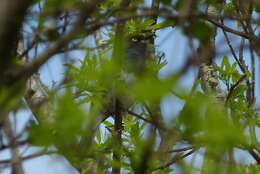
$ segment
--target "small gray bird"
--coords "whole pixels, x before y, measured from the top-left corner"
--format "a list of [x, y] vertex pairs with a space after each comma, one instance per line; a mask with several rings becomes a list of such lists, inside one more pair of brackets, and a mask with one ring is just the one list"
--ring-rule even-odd
[[134, 73], [134, 75], [139, 75], [145, 71], [146, 67], [147, 48], [147, 41], [143, 40], [139, 40], [134, 38], [128, 42], [126, 49], [126, 54], [125, 58], [124, 63], [125, 70], [129, 73]]

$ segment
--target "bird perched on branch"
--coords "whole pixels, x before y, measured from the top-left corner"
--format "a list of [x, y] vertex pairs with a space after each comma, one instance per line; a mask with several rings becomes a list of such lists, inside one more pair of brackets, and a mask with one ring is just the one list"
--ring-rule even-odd
[[130, 73], [134, 73], [136, 75], [140, 74], [144, 72], [146, 68], [147, 47], [147, 41], [136, 38], [133, 38], [129, 40], [127, 44], [126, 50], [125, 61], [124, 59], [125, 70]]
[[141, 76], [146, 72], [147, 72], [147, 61], [149, 54], [149, 47], [148, 47], [150, 39], [154, 37], [154, 33], [144, 33], [140, 34], [134, 35], [128, 37], [125, 49], [125, 54], [123, 57], [122, 65], [123, 69], [122, 70], [121, 79], [124, 80], [127, 85], [131, 85], [136, 82], [137, 78]]

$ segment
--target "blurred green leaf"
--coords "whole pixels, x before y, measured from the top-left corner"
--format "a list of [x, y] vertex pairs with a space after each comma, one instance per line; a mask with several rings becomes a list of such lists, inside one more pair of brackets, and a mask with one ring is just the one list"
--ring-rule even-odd
[[203, 21], [199, 20], [195, 20], [197, 21], [194, 21], [184, 28], [184, 33], [187, 33], [185, 34], [190, 35], [199, 40], [205, 45], [209, 45], [211, 41], [211, 37], [213, 33], [213, 30], [211, 26]]

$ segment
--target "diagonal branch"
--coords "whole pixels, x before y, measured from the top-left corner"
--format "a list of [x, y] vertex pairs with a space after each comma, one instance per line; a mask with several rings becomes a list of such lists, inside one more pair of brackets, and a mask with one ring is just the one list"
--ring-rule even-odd
[[234, 90], [247, 76], [248, 75], [244, 75], [242, 76], [241, 76], [239, 80], [233, 85], [231, 87], [229, 91], [228, 95], [226, 99], [226, 103], [232, 95], [232, 94]]
[[177, 155], [172, 158], [169, 162], [164, 165], [161, 166], [154, 169], [152, 170], [154, 171], [161, 170], [169, 167], [179, 161], [191, 155], [199, 149], [195, 149], [195, 148], [193, 149], [189, 152], [188, 152], [185, 154], [184, 155], [180, 154]]
[[132, 110], [127, 110], [128, 113], [144, 121], [149, 123], [154, 124], [152, 121], [147, 119], [136, 113], [131, 111]]
[[242, 37], [248, 39], [258, 39], [257, 37], [249, 35], [249, 34], [238, 31], [224, 25], [219, 23], [218, 22], [211, 19], [207, 19], [207, 20], [218, 27], [219, 27], [224, 30], [231, 33]]
[[[12, 76], [11, 77], [7, 83], [11, 84], [23, 77], [27, 78], [31, 76], [34, 73], [46, 62], [55, 54], [59, 52], [61, 48], [62, 48], [68, 44], [71, 40], [75, 39], [76, 35], [81, 31], [82, 31], [84, 25], [87, 18], [89, 18], [92, 14], [97, 8], [100, 3], [104, 1], [105, 0], [97, 0], [92, 2], [86, 5], [88, 6], [82, 10], [81, 10], [79, 18], [72, 28], [73, 28], [70, 32], [66, 34], [61, 37], [53, 44], [49, 47], [41, 54], [30, 62], [26, 63], [22, 68], [15, 72], [12, 72], [10, 76]], [[94, 30], [96, 29], [94, 28], [90, 28]]]
[[[49, 151], [45, 152], [47, 151], [41, 151], [36, 153], [23, 157], [21, 157], [22, 162], [23, 161], [28, 160], [39, 157], [45, 155], [57, 153], [52, 151], [47, 152]], [[7, 164], [11, 163], [12, 160], [6, 159], [8, 160], [0, 160], [0, 164]]]

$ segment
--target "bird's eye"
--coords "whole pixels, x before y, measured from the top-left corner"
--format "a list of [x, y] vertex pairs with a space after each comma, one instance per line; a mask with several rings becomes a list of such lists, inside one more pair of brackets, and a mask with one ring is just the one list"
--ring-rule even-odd
[[137, 42], [138, 41], [137, 38], [132, 38], [133, 43], [134, 42]]

